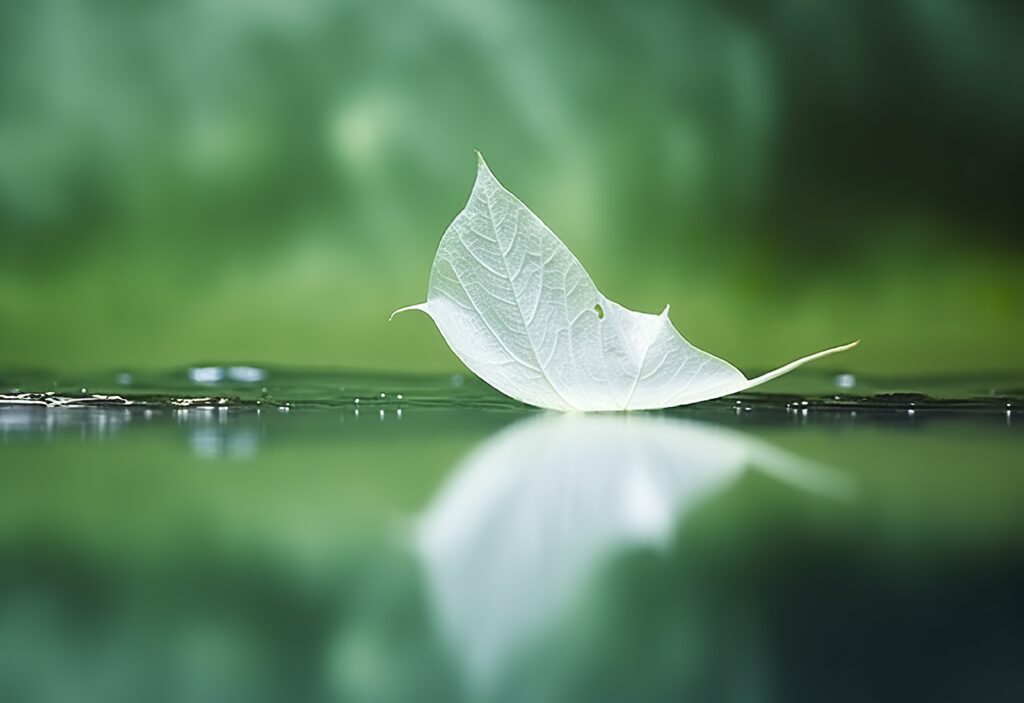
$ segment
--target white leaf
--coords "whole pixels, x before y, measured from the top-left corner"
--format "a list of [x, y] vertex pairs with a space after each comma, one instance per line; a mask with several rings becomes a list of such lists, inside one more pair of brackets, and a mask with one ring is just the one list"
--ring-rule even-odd
[[499, 183], [478, 153], [478, 175], [468, 202], [445, 232], [432, 265], [427, 302], [395, 311], [422, 310], [432, 318], [451, 349], [474, 373], [506, 395], [535, 406], [560, 410], [597, 411], [654, 409], [694, 403], [746, 390], [783, 374], [811, 360], [852, 348], [857, 342], [813, 354], [750, 380], [732, 365], [689, 344], [668, 321], [668, 305], [660, 315], [633, 312], [602, 296], [579, 261], [541, 220]]

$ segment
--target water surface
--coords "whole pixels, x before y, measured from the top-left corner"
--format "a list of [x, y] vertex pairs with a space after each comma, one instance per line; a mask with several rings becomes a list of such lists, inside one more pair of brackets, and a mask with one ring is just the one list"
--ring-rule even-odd
[[1024, 594], [1024, 384], [1016, 374], [895, 380], [808, 371], [773, 383], [767, 390], [659, 413], [562, 415], [531, 410], [462, 375], [413, 377], [209, 365], [157, 373], [122, 372], [72, 378], [32, 371], [0, 373], [0, 699], [23, 701], [341, 701], [1022, 700]]

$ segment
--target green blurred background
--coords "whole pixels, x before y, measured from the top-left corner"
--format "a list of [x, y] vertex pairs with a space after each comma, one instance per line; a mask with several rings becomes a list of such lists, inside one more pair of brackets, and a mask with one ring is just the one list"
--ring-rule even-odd
[[434, 247], [469, 193], [478, 147], [500, 179], [548, 223], [579, 257], [606, 295], [634, 309], [657, 311], [670, 302], [674, 321], [690, 340], [752, 370], [859, 337], [865, 343], [836, 363], [866, 373], [917, 374], [1019, 367], [1024, 340], [1024, 202], [1015, 183], [1024, 155], [1024, 8], [1011, 1], [863, 0], [735, 2], [504, 2], [192, 0], [8, 0], [0, 6], [0, 364], [69, 370], [161, 367], [207, 360], [417, 371], [455, 369], [459, 364], [425, 317], [385, 323], [393, 308], [423, 300]]

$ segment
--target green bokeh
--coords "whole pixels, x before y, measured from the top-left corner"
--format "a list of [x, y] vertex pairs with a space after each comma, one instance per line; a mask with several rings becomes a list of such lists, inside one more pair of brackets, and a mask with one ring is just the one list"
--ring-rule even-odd
[[210, 360], [414, 371], [459, 368], [428, 319], [385, 322], [391, 309], [422, 300], [434, 247], [471, 188], [474, 148], [482, 149], [495, 173], [565, 240], [608, 296], [632, 308], [656, 312], [671, 302], [673, 319], [690, 340], [752, 370], [860, 337], [863, 347], [835, 363], [859, 371], [899, 374], [1019, 367], [1024, 340], [1024, 207], [1012, 186], [1024, 153], [1021, 11], [1012, 4], [835, 1], [589, 3], [491, 2], [95, 2], [10, 0], [0, 8], [0, 364], [67, 370], [160, 367]]

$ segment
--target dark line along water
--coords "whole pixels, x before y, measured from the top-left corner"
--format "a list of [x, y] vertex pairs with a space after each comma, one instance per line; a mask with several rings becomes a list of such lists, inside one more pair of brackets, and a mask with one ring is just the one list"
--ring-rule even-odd
[[[529, 407], [504, 396], [469, 374], [406, 375], [366, 372], [298, 370], [226, 364], [194, 367], [157, 372], [119, 372], [70, 376], [38, 371], [0, 371], [0, 406], [80, 407], [137, 406], [154, 408], [195, 407], [371, 408], [389, 410], [403, 407], [464, 409], [521, 410]], [[689, 409], [782, 411], [793, 414], [854, 411], [875, 413], [926, 412], [1002, 414], [1024, 408], [1024, 373], [968, 374], [900, 379], [806, 370], [800, 370], [768, 385], [769, 392], [760, 389], [700, 404]], [[684, 412], [683, 406], [669, 412]]]

